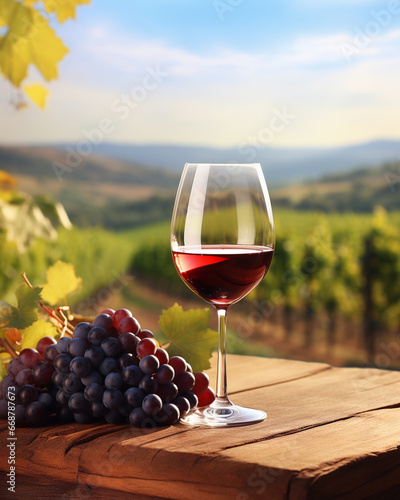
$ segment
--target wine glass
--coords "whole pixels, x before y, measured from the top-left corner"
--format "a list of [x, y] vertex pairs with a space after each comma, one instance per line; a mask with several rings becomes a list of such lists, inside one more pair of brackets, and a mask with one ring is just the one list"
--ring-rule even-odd
[[268, 190], [260, 164], [201, 164], [187, 163], [184, 168], [176, 196], [171, 225], [171, 248], [175, 266], [182, 279], [193, 292], [216, 308], [218, 315], [218, 331], [219, 335], [216, 392], [216, 399], [210, 406], [200, 408], [188, 415], [183, 421], [190, 424], [216, 427], [257, 423], [267, 418], [265, 412], [255, 409], [244, 408], [233, 404], [228, 397], [227, 388], [226, 355], [226, 316], [228, 308], [253, 290], [266, 274], [271, 263], [274, 251], [275, 239], [273, 216]]

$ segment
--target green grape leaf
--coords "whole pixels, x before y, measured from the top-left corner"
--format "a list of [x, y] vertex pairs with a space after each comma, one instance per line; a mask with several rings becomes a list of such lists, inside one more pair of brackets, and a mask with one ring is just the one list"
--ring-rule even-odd
[[81, 288], [82, 279], [76, 276], [73, 264], [58, 261], [47, 270], [46, 276], [47, 282], [43, 285], [42, 296], [44, 301], [51, 305], [56, 305], [62, 303], [66, 305], [67, 297]]
[[17, 309], [9, 304], [1, 300], [0, 301], [0, 328], [3, 328], [7, 326], [9, 322], [12, 317], [16, 316], [17, 312]]
[[168, 352], [170, 356], [182, 356], [192, 367], [194, 372], [203, 371], [210, 368], [210, 359], [213, 351], [217, 347], [218, 337], [218, 333], [208, 327], [209, 323], [210, 313], [210, 309], [192, 309], [184, 311], [182, 307], [175, 303], [172, 307], [163, 311], [159, 319], [159, 324], [161, 331], [156, 337], [161, 346], [168, 346]]
[[[17, 300], [17, 307], [13, 307], [11, 306], [7, 308], [0, 305], [0, 306], [5, 312], [1, 314], [1, 327], [13, 327], [23, 329], [29, 326], [37, 320], [37, 310], [38, 306], [37, 301], [41, 299], [40, 293], [42, 289], [39, 287], [34, 287], [32, 288], [22, 283], [17, 289], [15, 293]], [[2, 304], [6, 304], [3, 301]]]
[[22, 338], [21, 343], [21, 350], [25, 348], [32, 348], [36, 349], [37, 344], [40, 339], [45, 336], [56, 337], [58, 334], [56, 327], [48, 321], [40, 319], [28, 327], [22, 330], [21, 335]]

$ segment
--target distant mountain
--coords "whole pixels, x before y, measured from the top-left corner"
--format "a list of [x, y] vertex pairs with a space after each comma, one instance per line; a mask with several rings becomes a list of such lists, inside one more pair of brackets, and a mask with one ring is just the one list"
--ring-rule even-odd
[[[379, 140], [370, 142], [341, 147], [327, 148], [283, 148], [261, 145], [257, 148], [249, 144], [234, 148], [215, 148], [198, 146], [151, 144], [142, 145], [138, 144], [104, 143], [92, 145], [93, 153], [84, 158], [84, 163], [89, 164], [93, 161], [98, 163], [100, 158], [107, 157], [125, 162], [125, 167], [129, 165], [144, 166], [161, 171], [170, 171], [176, 174], [181, 172], [186, 162], [220, 163], [229, 162], [260, 162], [264, 170], [268, 183], [272, 186], [283, 185], [291, 182], [316, 179], [331, 173], [351, 170], [355, 168], [377, 166], [387, 162], [400, 161], [400, 141], [390, 140]], [[35, 150], [57, 150], [61, 152], [65, 162], [68, 152], [72, 158], [79, 156], [77, 144], [56, 144], [28, 148], [31, 152]], [[145, 172], [156, 172], [147, 168]], [[165, 179], [161, 174], [160, 181]]]
[[[260, 162], [263, 167], [268, 182], [272, 185], [284, 184], [291, 182], [318, 178], [326, 174], [341, 171], [345, 171], [365, 166], [377, 166], [387, 162], [400, 160], [400, 141], [380, 140], [366, 143], [334, 148], [281, 148], [262, 146], [257, 150], [254, 146], [246, 145], [239, 148], [230, 148], [222, 149], [206, 147], [177, 145], [163, 145], [157, 144], [143, 145], [102, 143], [94, 147], [97, 154], [132, 162], [149, 165], [180, 172], [186, 162], [220, 163], [233, 161], [245, 163], [250, 162]], [[66, 146], [58, 145], [62, 150]]]
[[165, 214], [169, 210], [179, 179], [179, 174], [170, 170], [148, 167], [136, 163], [92, 154], [85, 157], [61, 149], [46, 147], [0, 147], [0, 169], [11, 173], [18, 181], [18, 189], [34, 196], [45, 193], [63, 204], [73, 223], [80, 225], [99, 225], [116, 228], [123, 228], [152, 220], [165, 219]]
[[306, 182], [290, 184], [273, 190], [271, 196], [274, 207], [284, 207], [302, 210], [336, 211], [341, 212], [349, 211], [358, 212], [370, 212], [378, 205], [382, 206], [388, 210], [400, 210], [400, 198], [399, 194], [400, 184], [400, 171], [399, 162], [388, 162], [380, 167], [372, 168], [363, 168], [337, 174], [330, 174], [319, 179]]
[[[93, 149], [95, 153], [85, 157], [78, 155], [72, 146], [59, 145], [50, 147], [0, 147], [0, 168], [14, 175], [18, 180], [20, 190], [32, 195], [47, 194], [63, 204], [73, 223], [79, 225], [97, 225], [121, 229], [169, 217], [172, 212], [172, 206], [181, 171], [185, 162], [211, 162], [250, 161], [236, 150], [193, 147], [156, 145], [150, 146], [105, 144]], [[254, 161], [259, 161], [264, 167], [274, 206], [289, 207], [300, 209], [371, 211], [377, 203], [388, 209], [400, 209], [400, 199], [398, 192], [400, 141], [376, 141], [367, 144], [331, 149], [283, 149], [271, 148], [260, 151]]]

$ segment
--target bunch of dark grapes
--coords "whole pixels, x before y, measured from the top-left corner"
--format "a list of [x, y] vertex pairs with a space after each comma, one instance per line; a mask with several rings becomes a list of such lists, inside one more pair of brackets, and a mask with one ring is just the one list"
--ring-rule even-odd
[[[159, 347], [151, 331], [143, 329], [128, 309], [111, 310], [106, 308], [91, 323], [83, 322], [74, 327], [73, 338], [63, 337], [57, 342], [47, 345], [44, 354], [44, 360], [31, 361], [32, 378], [22, 380], [17, 394], [24, 410], [17, 410], [25, 415], [18, 424], [43, 425], [55, 411], [60, 422], [76, 421], [82, 424], [100, 420], [113, 424], [128, 422], [135, 427], [150, 427], [175, 424], [197, 406], [205, 406], [212, 403], [215, 397], [205, 373], [193, 373], [191, 366], [180, 356], [169, 357], [168, 352]], [[17, 382], [18, 372], [16, 366], [26, 358], [23, 350], [17, 361], [13, 359], [9, 375], [13, 380], [5, 378], [3, 392], [7, 392], [6, 386]], [[40, 409], [44, 415], [41, 420], [36, 415]], [[50, 367], [44, 377], [45, 366]], [[29, 397], [24, 394], [29, 392]]]
[[50, 416], [55, 413], [56, 409], [55, 391], [52, 382], [52, 378], [55, 371], [52, 362], [44, 358], [45, 351], [49, 345], [55, 345], [55, 340], [50, 337], [44, 337], [37, 343], [37, 349], [26, 348], [21, 351], [18, 357], [10, 361], [7, 368], [8, 375], [0, 382], [0, 418], [7, 419], [10, 403], [13, 410], [16, 426], [30, 425], [35, 426], [45, 425], [50, 420]]

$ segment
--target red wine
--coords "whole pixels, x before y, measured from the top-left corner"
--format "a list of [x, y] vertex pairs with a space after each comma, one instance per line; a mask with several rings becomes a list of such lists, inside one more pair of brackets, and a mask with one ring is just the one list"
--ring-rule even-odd
[[175, 265], [181, 277], [189, 287], [194, 292], [202, 298], [218, 307], [226, 307], [238, 301], [250, 292], [260, 282], [267, 272], [270, 266], [274, 251], [273, 247], [244, 246], [238, 245], [227, 246], [211, 245], [204, 245], [200, 247], [180, 247], [172, 252]]

